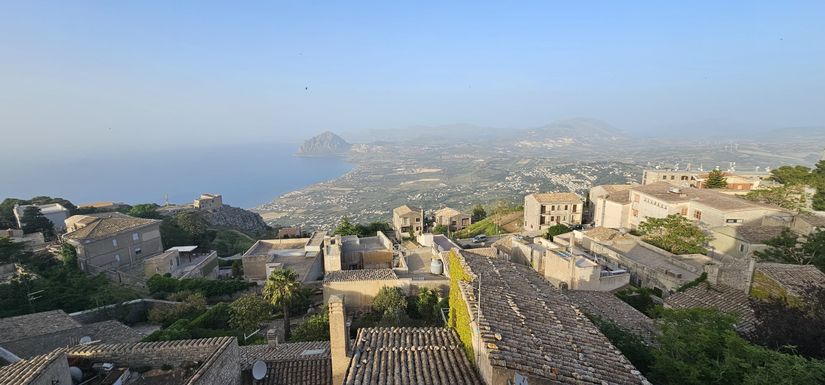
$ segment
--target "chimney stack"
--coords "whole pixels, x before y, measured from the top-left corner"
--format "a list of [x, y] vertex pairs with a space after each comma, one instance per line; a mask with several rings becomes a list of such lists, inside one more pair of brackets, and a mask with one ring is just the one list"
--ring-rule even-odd
[[346, 323], [346, 315], [343, 296], [333, 295], [329, 297], [328, 306], [330, 334], [330, 347], [332, 368], [333, 384], [338, 385], [343, 384], [350, 361], [349, 336], [348, 327]]

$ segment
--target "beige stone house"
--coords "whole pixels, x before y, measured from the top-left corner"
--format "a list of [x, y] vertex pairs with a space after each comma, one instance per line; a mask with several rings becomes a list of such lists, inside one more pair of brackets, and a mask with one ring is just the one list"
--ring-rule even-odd
[[156, 274], [162, 275], [169, 274], [174, 277], [179, 278], [206, 278], [215, 279], [218, 275], [218, 268], [217, 251], [200, 252], [196, 246], [176, 246], [168, 249], [164, 252], [155, 256], [147, 258], [144, 262], [144, 274], [147, 279]]
[[599, 186], [594, 186], [589, 193], [589, 199], [590, 211], [594, 226], [600, 226], [612, 228], [620, 228], [624, 226], [629, 222], [630, 206], [630, 189], [640, 185], [603, 185]]
[[[782, 208], [760, 204], [709, 189], [700, 189], [689, 187], [677, 187], [665, 182], [660, 182], [632, 188], [630, 190], [630, 213], [627, 223], [620, 227], [634, 229], [647, 218], [663, 218], [669, 215], [678, 214], [708, 227], [750, 225], [761, 225], [765, 217], [771, 216], [786, 217], [790, 218], [792, 214]], [[621, 219], [621, 211], [614, 209], [610, 211], [604, 210], [605, 222], [615, 223], [617, 217]]]
[[452, 231], [459, 231], [469, 226], [472, 222], [470, 214], [465, 214], [457, 210], [447, 207], [435, 211], [435, 226], [439, 226], [439, 225], [448, 227]]
[[567, 192], [568, 193], [536, 193], [525, 196], [524, 201], [524, 229], [528, 231], [543, 230], [557, 224], [574, 225], [582, 224], [583, 203], [582, 199], [576, 194]]
[[396, 238], [400, 240], [406, 237], [417, 236], [423, 233], [423, 209], [407, 205], [402, 205], [392, 210], [392, 223]]
[[73, 216], [66, 219], [67, 234], [63, 235], [63, 240], [77, 248], [78, 262], [81, 270], [94, 274], [106, 270], [114, 270], [129, 269], [140, 266], [146, 258], [161, 253], [163, 249], [159, 226], [161, 221], [157, 220], [132, 217], [121, 213], [105, 213]]
[[[664, 182], [679, 187], [687, 187], [704, 188], [709, 174], [707, 171], [689, 170], [653, 169], [643, 171], [642, 185]], [[727, 181], [727, 190], [738, 191], [748, 191], [767, 183], [766, 180], [772, 175], [768, 172], [760, 171], [747, 172], [745, 171], [725, 171], [723, 174]]]
[[193, 205], [195, 208], [208, 210], [220, 208], [223, 204], [222, 203], [222, 196], [219, 194], [213, 194], [205, 193], [207, 194], [202, 194], [199, 198], [195, 199]]
[[773, 226], [747, 225], [745, 226], [722, 226], [711, 229], [711, 233], [712, 239], [708, 242], [713, 252], [730, 256], [737, 258], [745, 258], [754, 256], [754, 252], [763, 251], [769, 247], [766, 242], [780, 235], [786, 227], [782, 226]]
[[825, 213], [820, 212], [818, 213], [813, 213], [799, 214], [794, 217], [791, 225], [791, 229], [798, 234], [807, 236], [816, 231], [825, 229]]
[[279, 269], [292, 269], [298, 276], [299, 281], [304, 282], [316, 281], [322, 278], [324, 269], [321, 249], [325, 232], [314, 233], [311, 238], [278, 239], [260, 240], [255, 242], [242, 256], [242, 262], [245, 280], [263, 285], [272, 272]]

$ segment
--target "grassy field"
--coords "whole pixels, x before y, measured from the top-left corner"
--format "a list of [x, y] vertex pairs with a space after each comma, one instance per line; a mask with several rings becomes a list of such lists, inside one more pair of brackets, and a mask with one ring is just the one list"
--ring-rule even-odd
[[515, 211], [508, 213], [499, 215], [499, 214], [492, 215], [478, 222], [472, 224], [467, 228], [455, 233], [455, 238], [468, 238], [480, 234], [493, 235], [516, 232], [521, 230], [523, 222], [523, 211]]

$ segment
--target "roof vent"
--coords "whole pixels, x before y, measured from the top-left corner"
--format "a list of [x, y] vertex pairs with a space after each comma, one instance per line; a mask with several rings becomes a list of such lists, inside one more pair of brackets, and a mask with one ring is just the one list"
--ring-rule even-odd
[[667, 190], [671, 193], [680, 194], [681, 192], [681, 188], [677, 187], [671, 187]]

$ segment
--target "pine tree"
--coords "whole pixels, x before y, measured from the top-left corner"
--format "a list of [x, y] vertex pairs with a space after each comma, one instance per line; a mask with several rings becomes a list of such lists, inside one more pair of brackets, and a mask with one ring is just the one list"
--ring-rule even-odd
[[710, 189], [725, 188], [727, 185], [727, 181], [725, 177], [724, 178], [724, 173], [720, 170], [714, 170], [709, 173], [707, 180], [704, 185], [705, 187]]

